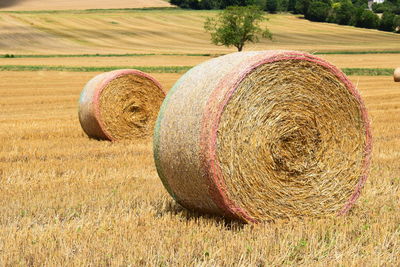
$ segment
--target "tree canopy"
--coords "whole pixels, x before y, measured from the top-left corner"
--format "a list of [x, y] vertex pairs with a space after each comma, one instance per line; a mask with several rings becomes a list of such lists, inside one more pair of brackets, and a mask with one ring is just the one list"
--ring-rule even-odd
[[217, 45], [223, 45], [228, 47], [232, 46], [236, 47], [238, 51], [242, 51], [245, 43], [250, 42], [254, 43], [259, 42], [259, 38], [262, 37], [272, 39], [272, 35], [267, 27], [261, 28], [260, 23], [267, 20], [262, 10], [257, 6], [231, 6], [222, 11], [216, 18], [207, 18], [204, 26], [205, 30], [211, 34], [211, 41]]

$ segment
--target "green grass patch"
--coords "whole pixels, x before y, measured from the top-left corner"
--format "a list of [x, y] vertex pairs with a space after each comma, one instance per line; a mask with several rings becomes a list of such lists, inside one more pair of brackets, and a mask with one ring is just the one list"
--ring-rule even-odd
[[346, 75], [361, 76], [389, 76], [393, 75], [394, 71], [394, 69], [392, 68], [342, 68], [342, 70]]
[[194, 54], [196, 53], [190, 54], [192, 53], [185, 54], [163, 53], [158, 54], [154, 53], [128, 53], [126, 54], [59, 54], [37, 55], [27, 55], [21, 54], [23, 55], [9, 54], [2, 54], [1, 53], [0, 58], [66, 58], [89, 57], [131, 57], [152, 56], [206, 56], [219, 56], [224, 54]]
[[99, 67], [85, 67], [63, 66], [57, 66], [35, 65], [0, 65], [0, 71], [57, 71], [80, 72], [103, 72], [110, 71], [118, 69], [136, 69], [144, 72], [155, 73], [181, 73], [185, 72], [193, 67], [190, 66], [121, 66]]
[[[155, 73], [182, 73], [188, 70], [194, 66], [121, 66], [99, 67], [91, 67], [59, 66], [33, 65], [0, 65], [0, 71], [56, 71], [79, 72], [103, 72], [110, 71], [118, 69], [136, 69], [144, 72]], [[342, 70], [346, 75], [361, 76], [389, 76], [393, 75], [394, 69], [390, 68], [343, 68]]]
[[400, 54], [400, 50], [396, 50], [398, 51], [334, 51], [318, 52], [314, 52], [311, 54], [318, 55], [350, 55], [369, 54]]

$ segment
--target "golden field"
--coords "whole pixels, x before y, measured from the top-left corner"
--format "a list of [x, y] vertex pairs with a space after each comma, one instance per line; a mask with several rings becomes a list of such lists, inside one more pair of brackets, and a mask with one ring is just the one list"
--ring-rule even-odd
[[[193, 66], [212, 58], [211, 56], [176, 56], [154, 55], [150, 55], [148, 56], [133, 56], [111, 57], [83, 57], [57, 58], [0, 58], [0, 65], [38, 65], [57, 66], [61, 64], [64, 66], [87, 66], [91, 67], [106, 66]], [[398, 57], [400, 58], [400, 53]]]
[[[350, 76], [364, 98], [372, 120], [374, 143], [371, 174], [359, 200], [347, 217], [278, 221], [255, 225], [247, 225], [190, 212], [178, 206], [166, 192], [156, 173], [153, 161], [151, 140], [142, 143], [95, 141], [86, 137], [79, 124], [77, 113], [79, 95], [85, 83], [97, 73], [83, 72], [24, 71], [18, 72], [0, 71], [0, 222], [0, 266], [277, 266], [286, 265], [317, 266], [400, 266], [400, 95], [400, 83], [394, 83], [390, 76]], [[47, 13], [0, 13], [0, 54], [169, 53], [227, 53], [235, 50], [211, 45], [202, 28], [204, 17], [216, 13], [209, 11], [156, 10], [124, 12], [120, 11]], [[275, 40], [247, 46], [244, 50], [277, 48], [314, 51], [367, 50], [398, 50], [400, 35], [323, 23], [312, 23], [291, 15], [269, 15], [271, 31], [275, 34]], [[142, 56], [138, 57], [56, 58], [0, 58], [0, 65], [131, 66], [189, 66], [203, 62], [211, 57], [175, 56]], [[340, 67], [394, 68], [399, 60], [399, 54], [369, 54], [365, 55], [320, 55]], [[182, 74], [154, 73], [155, 76], [168, 91]]]
[[11, 11], [20, 11], [43, 10], [74, 10], [91, 9], [122, 8], [137, 8], [160, 7], [168, 7], [172, 6], [166, 1], [162, 0], [115, 0], [111, 1], [107, 0], [95, 0], [97, 1], [89, 0], [84, 1], [78, 0], [10, 0], [2, 0], [0, 4], [0, 10]]
[[[194, 66], [217, 56], [218, 55], [205, 56], [171, 55], [148, 55], [144, 56], [118, 56], [114, 57], [110, 56], [104, 57], [79, 57], [57, 58], [0, 58], [0, 65], [27, 65], [64, 66], [73, 66], [77, 67], [82, 66], [90, 67], [113, 66], [144, 66], [148, 67], [155, 66]], [[345, 55], [341, 54], [327, 55], [317, 55], [320, 57], [330, 62], [336, 66], [342, 68], [395, 68], [400, 66], [400, 53], [398, 54], [355, 54]]]
[[[257, 225], [246, 225], [191, 213], [177, 206], [164, 189], [156, 173], [153, 162], [151, 141], [141, 143], [96, 141], [88, 139], [80, 128], [77, 115], [77, 104], [81, 87], [96, 73], [42, 72], [0, 72], [0, 104], [2, 112], [0, 118], [1, 131], [0, 136], [0, 266], [112, 265], [155, 265], [166, 266], [199, 265], [203, 266], [226, 265], [251, 265], [255, 266], [291, 264], [322, 266], [330, 265], [347, 266], [392, 266], [400, 263], [400, 143], [400, 122], [398, 115], [400, 111], [400, 86], [392, 81], [391, 77], [351, 77], [361, 91], [371, 115], [375, 140], [371, 175], [356, 206], [347, 217], [269, 223]], [[180, 74], [154, 74], [166, 88], [171, 87]]]
[[[42, 13], [0, 13], [0, 54], [55, 54], [132, 53], [226, 53], [235, 51], [235, 49], [222, 47], [211, 44], [208, 34], [204, 32], [203, 25], [206, 17], [215, 15], [216, 11], [187, 11], [179, 10], [121, 11], [76, 12]], [[285, 14], [269, 15], [268, 26], [274, 35], [272, 41], [263, 39], [262, 43], [246, 45], [245, 50], [285, 49], [304, 50], [315, 52], [337, 50], [399, 50], [400, 35], [386, 32], [325, 23], [314, 23], [293, 15]]]

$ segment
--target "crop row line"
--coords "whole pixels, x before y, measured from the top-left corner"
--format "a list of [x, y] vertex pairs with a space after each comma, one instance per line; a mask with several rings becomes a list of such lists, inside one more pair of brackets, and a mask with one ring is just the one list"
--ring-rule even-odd
[[[26, 54], [22, 54], [18, 55], [14, 54], [0, 54], [0, 58], [64, 58], [87, 57], [131, 57], [154, 56], [205, 56], [212, 57], [221, 56], [225, 54], [198, 53], [180, 53], [182, 54], [176, 53], [136, 53], [114, 54], [100, 54], [95, 54], [30, 54], [32, 55]], [[351, 55], [374, 54], [400, 54], [400, 50], [395, 51], [335, 51], [315, 52], [311, 52], [312, 54], [317, 55]]]
[[[0, 71], [58, 71], [81, 72], [103, 72], [110, 71], [118, 69], [136, 69], [144, 72], [155, 73], [184, 73], [194, 66], [116, 66], [100, 67], [68, 66], [57, 66], [35, 65], [0, 65]], [[374, 76], [388, 76], [393, 75], [394, 69], [390, 68], [342, 68], [342, 71], [347, 75]]]

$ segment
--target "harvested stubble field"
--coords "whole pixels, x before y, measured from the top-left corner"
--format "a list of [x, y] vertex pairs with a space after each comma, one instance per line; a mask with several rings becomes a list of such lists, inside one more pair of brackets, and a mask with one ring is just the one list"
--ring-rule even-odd
[[117, 8], [138, 8], [161, 7], [168, 7], [172, 6], [166, 1], [162, 0], [115, 0], [111, 1], [107, 0], [98, 0], [94, 1], [90, 0], [83, 1], [79, 0], [56, 0], [58, 1], [50, 0], [2, 0], [0, 4], [0, 10], [22, 11], [41, 10], [67, 10], [72, 9], [76, 10], [85, 9], [94, 9]]
[[[84, 54], [107, 53], [226, 53], [236, 50], [212, 45], [208, 34], [204, 32], [203, 25], [206, 17], [216, 15], [215, 11], [189, 11], [171, 9], [173, 10], [106, 10], [84, 11], [34, 12], [11, 13], [7, 12], [0, 14], [0, 54]], [[399, 50], [400, 35], [375, 30], [371, 30], [325, 23], [314, 23], [293, 15], [285, 14], [269, 15], [269, 27], [274, 34], [273, 41], [264, 40], [260, 43], [247, 46], [245, 50], [284, 49], [307, 50], [311, 52], [333, 50]]]
[[[389, 76], [375, 77], [351, 77], [361, 90], [373, 121], [373, 131], [375, 138], [371, 175], [359, 201], [348, 217], [269, 223], [257, 225], [242, 225], [188, 212], [176, 205], [166, 192], [158, 178], [153, 163], [151, 141], [139, 144], [124, 142], [112, 143], [104, 141], [89, 140], [81, 130], [77, 116], [77, 104], [80, 91], [85, 82], [97, 73], [43, 72], [0, 72], [0, 105], [2, 112], [0, 116], [0, 192], [0, 266], [9, 266], [110, 265], [114, 266], [127, 265], [177, 266], [197, 264], [203, 266], [226, 265], [283, 265], [298, 264], [318, 266], [336, 265], [341, 266], [394, 266], [400, 264], [400, 153], [400, 123], [398, 116], [400, 109], [400, 87]], [[154, 74], [168, 90], [181, 74]]]
[[[147, 56], [139, 56], [107, 57], [78, 57], [62, 58], [60, 62], [60, 58], [0, 58], [0, 65], [38, 65], [59, 66], [61, 61], [63, 66], [86, 66], [90, 67], [109, 66], [193, 66], [212, 58], [208, 56], [178, 56], [174, 55], [170, 56], [162, 55], [151, 55]], [[391, 60], [389, 56], [387, 60]], [[397, 56], [400, 60], [400, 55]]]
[[[47, 58], [0, 58], [0, 65], [35, 65], [58, 66], [62, 63], [63, 66], [85, 66], [89, 67], [126, 66], [144, 66], [148, 67], [155, 66], [193, 66], [215, 57], [216, 55], [205, 56], [175, 55], [146, 55], [142, 56], [119, 56], [89, 57], [85, 56], [79, 57], [73, 57], [59, 58], [55, 57]], [[357, 54], [353, 55], [349, 54], [319, 55], [318, 56], [325, 59], [340, 68], [395, 68], [400, 66], [400, 53], [394, 54]]]

